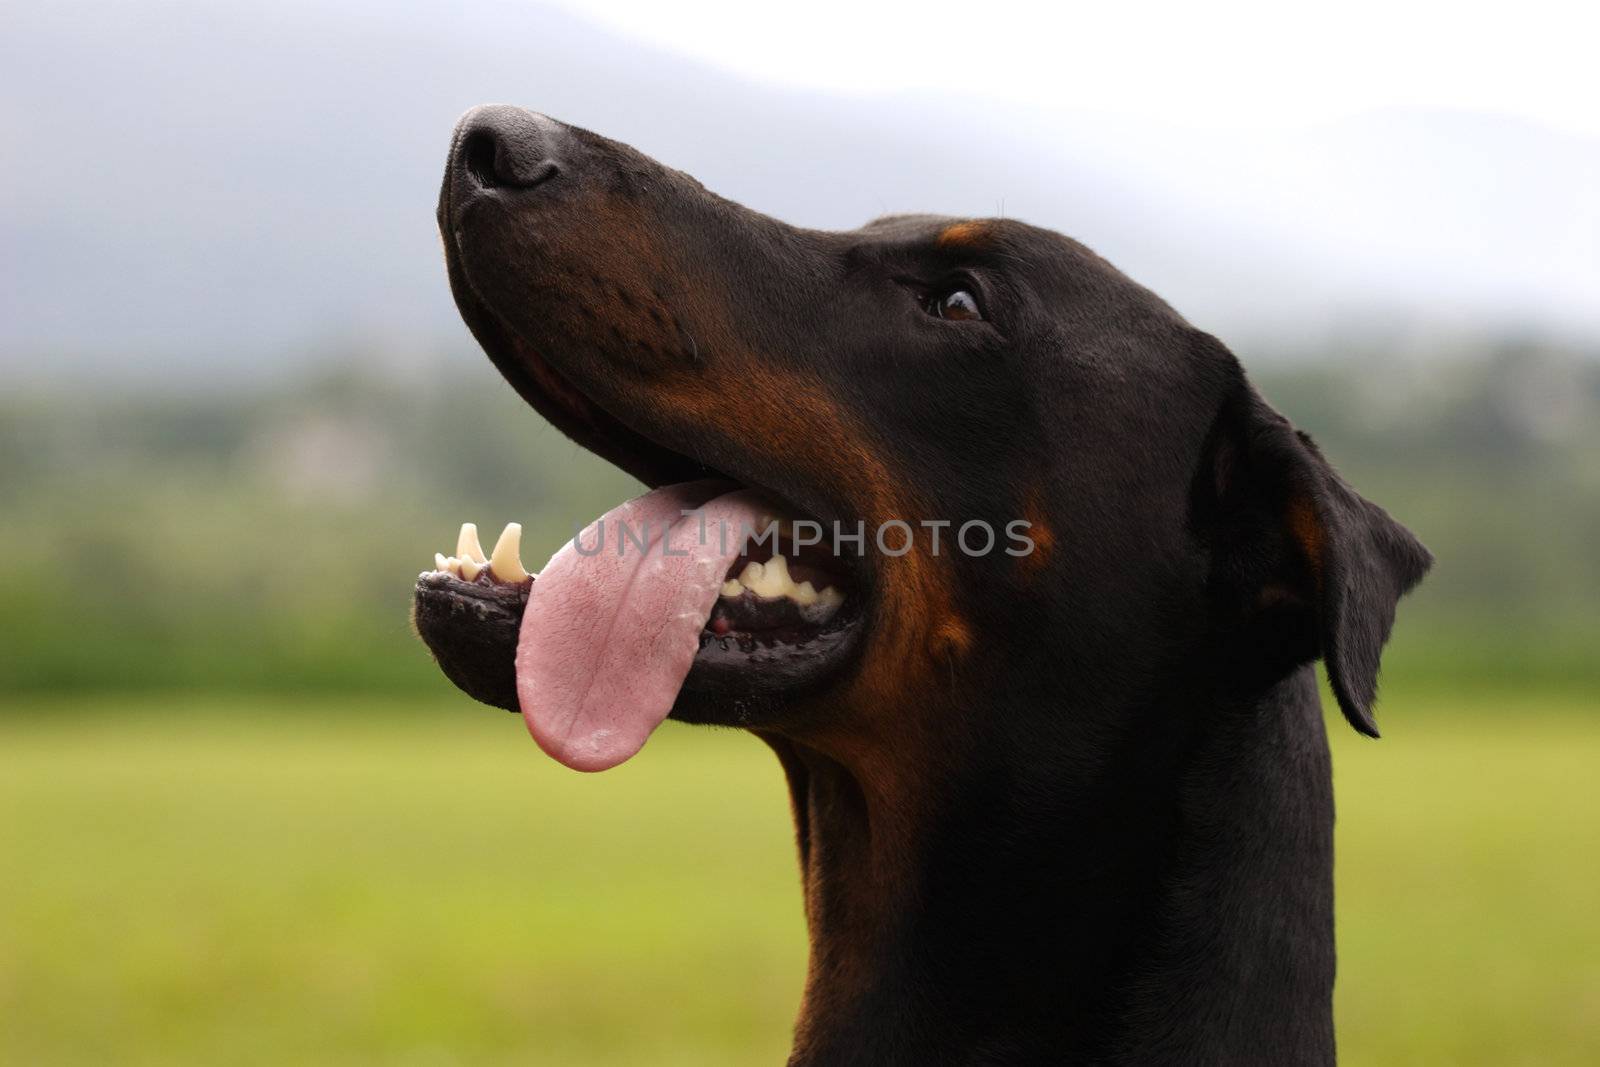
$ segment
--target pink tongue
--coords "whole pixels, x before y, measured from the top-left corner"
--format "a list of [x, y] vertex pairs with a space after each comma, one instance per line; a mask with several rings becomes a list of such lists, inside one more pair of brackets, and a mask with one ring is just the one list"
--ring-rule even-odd
[[[516, 659], [516, 682], [521, 710], [532, 736], [545, 752], [570, 768], [587, 771], [607, 770], [633, 756], [668, 714], [697, 653], [699, 638], [717, 598], [726, 572], [763, 513], [754, 496], [744, 491], [713, 497], [718, 483], [696, 482], [663, 487], [612, 509], [558, 551], [535, 579], [521, 626]], [[683, 518], [682, 510], [698, 507], [701, 514]]]

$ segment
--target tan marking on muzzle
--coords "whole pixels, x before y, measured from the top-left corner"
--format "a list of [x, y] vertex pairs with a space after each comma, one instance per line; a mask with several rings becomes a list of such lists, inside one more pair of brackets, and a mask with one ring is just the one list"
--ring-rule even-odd
[[[724, 393], [698, 376], [657, 383], [652, 391], [674, 415], [700, 427], [711, 427], [732, 444], [779, 454], [832, 486], [842, 503], [865, 522], [865, 551], [876, 554], [875, 532], [882, 523], [901, 518], [917, 530], [926, 505], [891, 469], [879, 446], [827, 394], [821, 383], [798, 374], [741, 366], [730, 380], [739, 382], [740, 403], [730, 406]], [[913, 680], [933, 669], [947, 679], [950, 663], [971, 648], [970, 630], [954, 603], [948, 575], [920, 537], [903, 556], [876, 555], [873, 562], [882, 596], [879, 617], [869, 620], [872, 630], [858, 685], [864, 705], [901, 700]], [[902, 540], [897, 530], [885, 538], [896, 548]]]
[[[607, 198], [591, 207], [598, 222], [583, 243], [566, 233], [552, 255], [579, 265], [574, 274], [597, 273], [640, 291], [670, 293], [672, 319], [687, 336], [696, 359], [659, 359], [652, 368], [616, 365], [625, 374], [610, 383], [687, 434], [701, 434], [755, 454], [775, 454], [808, 473], [809, 480], [831, 487], [835, 500], [866, 523], [867, 551], [876, 553], [872, 533], [886, 520], [903, 519], [919, 532], [918, 520], [927, 516], [925, 501], [892, 468], [889, 450], [833, 399], [825, 382], [763, 353], [733, 325], [732, 298], [723, 287], [709, 283], [701, 266], [666, 248], [655, 236], [659, 227], [638, 205]], [[924, 684], [948, 686], [954, 664], [973, 644], [969, 627], [958, 611], [947, 567], [920, 538], [904, 556], [876, 555], [872, 561], [881, 598], [877, 617], [871, 619], [860, 672], [841, 702], [857, 708], [850, 730], [879, 734], [868, 743], [890, 741], [896, 728], [871, 712], [902, 706]], [[607, 294], [590, 308], [599, 322], [638, 321], [640, 311]]]

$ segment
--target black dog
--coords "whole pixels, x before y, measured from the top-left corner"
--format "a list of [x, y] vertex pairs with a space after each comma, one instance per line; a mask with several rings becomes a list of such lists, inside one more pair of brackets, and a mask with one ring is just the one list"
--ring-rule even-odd
[[[657, 646], [588, 626], [613, 587], [641, 605], [633, 574], [589, 579], [570, 546], [531, 587], [516, 568], [450, 563], [419, 580], [415, 621], [448, 676], [479, 699], [525, 712], [540, 744], [571, 765], [595, 770], [631, 755], [660, 716], [749, 727], [776, 750], [792, 790], [812, 951], [793, 1064], [1083, 1063], [1302, 1064], [1334, 1060], [1331, 769], [1311, 661], [1321, 656], [1346, 719], [1370, 736], [1379, 659], [1399, 600], [1432, 562], [1412, 535], [1343, 482], [1310, 441], [1263, 401], [1227, 349], [1078, 243], [1016, 221], [893, 216], [847, 234], [799, 230], [726, 201], [627, 147], [517, 108], [472, 111], [456, 130], [439, 209], [453, 291], [467, 323], [505, 377], [540, 413], [578, 442], [653, 486], [698, 483], [645, 497], [748, 514], [754, 489], [781, 514], [866, 532], [865, 551], [794, 551], [779, 591], [693, 586], [692, 631]], [[779, 565], [746, 548], [742, 557], [700, 556], [771, 583]], [[829, 612], [800, 611], [799, 573], [835, 590]], [[583, 692], [543, 694], [540, 677]]]

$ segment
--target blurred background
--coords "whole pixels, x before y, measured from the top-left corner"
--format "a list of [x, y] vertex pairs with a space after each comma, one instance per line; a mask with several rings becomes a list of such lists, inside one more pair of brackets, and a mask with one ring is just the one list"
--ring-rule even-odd
[[1589, 1064], [1600, 1058], [1600, 388], [1600, 123], [1591, 58], [1573, 6], [1534, 3], [1492, 18], [1441, 5], [1344, 5], [1335, 17], [1239, 3], [1044, 12], [1014, 3], [755, 10], [728, 3], [612, 6], [216, 0], [7, 4], [0, 77], [0, 581], [0, 1063], [780, 1063], [802, 982], [804, 936], [785, 794], [776, 761], [752, 738], [669, 725], [633, 763], [590, 779], [541, 758], [515, 717], [469, 703], [437, 675], [406, 623], [411, 581], [463, 522], [523, 521], [529, 566], [636, 487], [547, 428], [505, 388], [456, 318], [431, 213], [453, 119], [480, 101], [521, 103], [628, 142], [749, 206], [807, 226], [852, 227], [892, 210], [1017, 217], [1077, 236], [1232, 346], [1276, 405], [1311, 433], [1352, 482], [1418, 532], [1440, 562], [1401, 613], [1384, 671], [1383, 742], [1361, 742], [1332, 717], [1339, 807], [1340, 1042], [1348, 1064]]

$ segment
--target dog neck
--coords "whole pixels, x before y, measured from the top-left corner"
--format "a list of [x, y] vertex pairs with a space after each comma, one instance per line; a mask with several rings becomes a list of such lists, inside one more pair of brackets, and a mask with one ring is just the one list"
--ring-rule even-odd
[[[804, 743], [768, 737], [789, 778], [799, 843], [811, 946], [805, 996], [797, 1025], [794, 1064], [972, 1062], [1332, 1062], [1331, 781], [1324, 728], [1309, 666], [1248, 701], [1160, 699], [1121, 721], [1135, 724], [1118, 740], [1089, 754], [1082, 739], [1017, 736], [980, 740], [914, 790]], [[969, 722], [1020, 722], [1019, 692], [964, 715]]]

